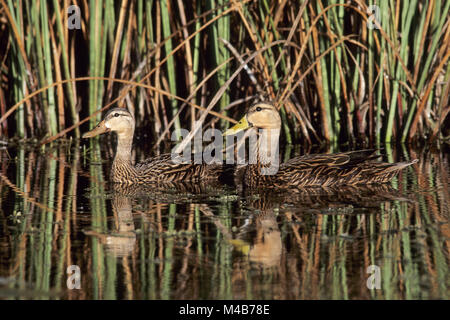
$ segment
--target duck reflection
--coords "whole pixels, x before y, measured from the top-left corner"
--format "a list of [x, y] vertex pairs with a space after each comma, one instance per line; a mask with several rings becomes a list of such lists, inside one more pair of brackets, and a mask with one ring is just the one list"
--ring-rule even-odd
[[134, 248], [135, 247], [136, 239], [135, 227], [133, 219], [132, 206], [130, 198], [122, 195], [115, 195], [112, 200], [112, 209], [114, 217], [114, 232], [106, 237], [105, 242], [107, 254], [108, 253], [114, 256], [121, 257], [130, 255]]
[[106, 253], [111, 256], [118, 257], [127, 257], [133, 252], [136, 242], [136, 235], [132, 209], [132, 202], [130, 196], [119, 192], [114, 192], [111, 203], [114, 221], [113, 229], [109, 232], [105, 233], [89, 230], [84, 232], [87, 235], [97, 237], [104, 246], [105, 244]]
[[128, 185], [118, 184], [114, 183], [110, 185], [112, 190], [111, 197], [111, 204], [114, 223], [112, 230], [105, 232], [90, 230], [83, 231], [87, 235], [97, 237], [100, 241], [105, 246], [107, 254], [116, 257], [126, 257], [132, 255], [136, 242], [136, 233], [133, 212], [133, 202], [139, 202], [143, 200], [152, 200], [158, 203], [198, 203], [213, 197], [222, 197], [228, 187], [201, 183], [179, 182], [172, 182], [164, 184]]
[[398, 200], [410, 202], [414, 201], [406, 197], [390, 186], [385, 184], [384, 185], [348, 186], [337, 189], [331, 188], [315, 188], [293, 189], [288, 192], [276, 192], [266, 189], [260, 189], [246, 190], [244, 198], [246, 199], [243, 209], [251, 211], [249, 217], [244, 224], [229, 242], [233, 245], [235, 249], [248, 259], [253, 269], [272, 270], [280, 266], [283, 253], [283, 243], [277, 216], [286, 215], [292, 223], [296, 223], [295, 217], [303, 217], [310, 215], [317, 216], [317, 214], [337, 215], [362, 214], [378, 213], [381, 203]]
[[280, 265], [283, 246], [280, 231], [275, 214], [269, 210], [265, 211], [267, 212], [259, 213], [251, 224], [246, 225], [245, 228], [241, 229], [236, 238], [230, 241], [237, 250], [247, 257], [254, 267], [263, 269], [279, 267]]
[[[319, 214], [333, 215], [369, 213], [379, 212], [379, 206], [383, 202], [396, 200], [411, 201], [386, 184], [376, 185], [340, 187], [339, 189], [327, 188], [307, 188], [276, 192], [272, 189], [261, 188], [244, 190], [239, 196], [245, 222], [232, 230], [221, 224], [220, 220], [209, 206], [216, 200], [230, 194], [227, 187], [208, 184], [171, 183], [164, 185], [138, 185], [126, 186], [118, 184], [112, 184], [111, 202], [113, 221], [113, 227], [109, 232], [85, 231], [87, 235], [97, 237], [105, 246], [107, 254], [116, 257], [126, 257], [131, 255], [136, 245], [136, 233], [133, 215], [133, 201], [152, 200], [158, 203], [197, 203], [202, 213], [210, 218], [224, 237], [233, 247], [236, 253], [244, 257], [252, 269], [267, 270], [280, 268], [284, 249], [278, 220], [289, 221], [295, 224], [309, 215], [313, 218]], [[152, 231], [145, 229], [145, 234]]]

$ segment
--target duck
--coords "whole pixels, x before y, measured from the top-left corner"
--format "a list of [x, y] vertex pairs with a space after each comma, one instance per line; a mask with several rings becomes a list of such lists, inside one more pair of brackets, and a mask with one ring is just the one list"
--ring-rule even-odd
[[109, 110], [98, 124], [91, 130], [82, 136], [84, 138], [91, 138], [105, 133], [114, 132], [117, 136], [117, 144], [110, 174], [112, 182], [127, 185], [153, 183], [161, 184], [177, 182], [181, 181], [194, 183], [200, 181], [213, 181], [220, 180], [223, 171], [221, 165], [217, 163], [205, 164], [207, 163], [197, 164], [191, 161], [187, 163], [178, 156], [174, 154], [168, 153], [149, 158], [133, 166], [132, 155], [132, 145], [135, 129], [135, 120], [132, 114], [126, 108], [116, 107]]
[[378, 150], [374, 149], [369, 149], [329, 154], [315, 154], [305, 155], [293, 158], [279, 165], [279, 141], [281, 125], [281, 117], [276, 107], [271, 102], [258, 102], [250, 107], [244, 116], [232, 127], [223, 133], [224, 137], [234, 135], [246, 130], [250, 140], [249, 161], [242, 174], [243, 186], [248, 188], [261, 187], [287, 188], [324, 187], [335, 188], [341, 186], [352, 186], [387, 183], [402, 170], [418, 161], [390, 163], [383, 162], [376, 160], [381, 156], [376, 154]]

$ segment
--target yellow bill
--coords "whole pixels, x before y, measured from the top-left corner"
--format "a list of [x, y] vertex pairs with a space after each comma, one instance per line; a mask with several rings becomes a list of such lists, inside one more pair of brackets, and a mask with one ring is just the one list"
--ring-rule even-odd
[[110, 129], [105, 125], [105, 121], [103, 120], [93, 129], [82, 136], [84, 138], [91, 138], [96, 136], [110, 131]]
[[239, 122], [232, 127], [223, 133], [223, 136], [233, 135], [250, 127], [250, 125], [248, 121], [246, 116], [244, 116]]
[[243, 240], [239, 239], [232, 239], [228, 241], [233, 245], [235, 249], [241, 252], [243, 254], [247, 256], [250, 250], [250, 244]]

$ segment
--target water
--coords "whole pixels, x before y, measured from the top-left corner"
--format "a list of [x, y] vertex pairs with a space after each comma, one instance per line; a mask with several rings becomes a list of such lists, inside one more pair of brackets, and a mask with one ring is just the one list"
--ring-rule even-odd
[[[31, 146], [14, 146], [0, 151], [2, 162], [0, 169], [0, 299], [449, 299], [449, 252], [450, 236], [449, 211], [448, 154], [428, 151], [387, 151], [389, 161], [420, 159], [418, 163], [404, 171], [389, 185], [363, 189], [343, 188], [339, 194], [322, 190], [291, 190], [286, 193], [258, 192], [242, 195], [234, 188], [217, 185], [177, 185], [169, 190], [117, 188], [106, 183], [111, 154], [110, 144], [93, 144], [93, 149], [61, 144], [51, 148], [41, 149]], [[80, 289], [68, 289], [77, 283], [66, 270], [71, 265], [80, 273]], [[139, 159], [150, 153], [150, 146], [143, 145], [136, 151]], [[286, 150], [288, 158], [304, 150]]]

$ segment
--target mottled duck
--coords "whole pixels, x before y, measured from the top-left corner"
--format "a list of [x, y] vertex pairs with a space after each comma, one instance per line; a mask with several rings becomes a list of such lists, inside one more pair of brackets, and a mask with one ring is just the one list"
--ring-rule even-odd
[[157, 183], [162, 184], [171, 182], [188, 181], [190, 182], [218, 180], [222, 173], [222, 164], [206, 164], [184, 163], [174, 158], [172, 154], [164, 154], [147, 159], [135, 165], [132, 162], [132, 144], [135, 128], [135, 122], [134, 118], [130, 112], [124, 108], [114, 108], [107, 112], [102, 121], [93, 129], [83, 135], [83, 138], [91, 138], [104, 133], [113, 132], [117, 133], [117, 144], [114, 158], [111, 170], [111, 180], [116, 183], [129, 184]]
[[332, 187], [348, 185], [360, 185], [378, 183], [386, 183], [396, 175], [401, 170], [417, 161], [393, 163], [388, 163], [377, 161], [380, 156], [375, 154], [376, 150], [364, 150], [330, 154], [317, 154], [300, 156], [289, 160], [279, 165], [278, 147], [281, 124], [281, 119], [278, 111], [273, 105], [267, 102], [262, 102], [251, 106], [243, 118], [234, 126], [226, 131], [224, 135], [232, 135], [244, 130], [253, 130], [250, 135], [257, 138], [250, 139], [249, 164], [245, 167], [243, 175], [243, 185], [249, 187], [274, 187], [278, 188], [301, 187]]

